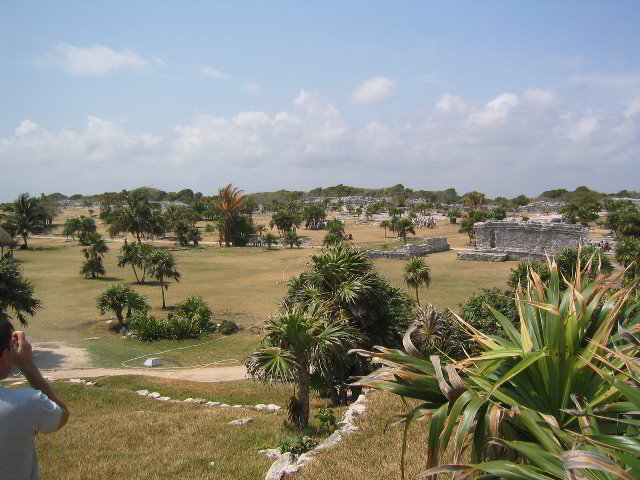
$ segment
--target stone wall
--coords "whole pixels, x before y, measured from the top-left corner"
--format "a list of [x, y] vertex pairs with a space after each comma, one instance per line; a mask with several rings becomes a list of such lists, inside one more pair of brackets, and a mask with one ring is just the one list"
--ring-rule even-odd
[[553, 255], [568, 247], [573, 247], [581, 243], [585, 246], [588, 242], [588, 229], [578, 225], [559, 223], [519, 222], [508, 220], [504, 221], [491, 221], [476, 223], [474, 227], [476, 246], [473, 250], [458, 253], [457, 258], [463, 260], [478, 260], [495, 261], [533, 259], [543, 259], [546, 254]]
[[554, 254], [568, 247], [576, 246], [580, 242], [586, 245], [588, 238], [588, 229], [578, 225], [553, 223], [499, 221], [489, 221], [475, 224], [474, 229], [477, 249], [492, 249], [508, 251], [521, 251], [539, 254]]
[[446, 237], [424, 237], [419, 240], [420, 243], [410, 243], [402, 247], [391, 250], [369, 250], [365, 253], [371, 258], [403, 259], [407, 259], [414, 256], [423, 256], [432, 253], [446, 251], [451, 249]]

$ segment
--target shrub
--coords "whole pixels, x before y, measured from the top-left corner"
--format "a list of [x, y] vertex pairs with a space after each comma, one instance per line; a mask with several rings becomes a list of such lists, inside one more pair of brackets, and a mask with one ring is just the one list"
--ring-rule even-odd
[[515, 290], [519, 284], [524, 288], [528, 285], [529, 271], [533, 271], [540, 276], [541, 280], [545, 283], [550, 279], [550, 272], [548, 266], [543, 261], [534, 261], [526, 260], [518, 263], [518, 264], [515, 268], [511, 269], [510, 275], [507, 283], [510, 289]]
[[328, 431], [333, 431], [336, 427], [336, 419], [335, 415], [333, 411], [330, 407], [322, 407], [316, 412], [314, 416], [320, 425], [321, 428]]
[[172, 313], [167, 319], [157, 319], [153, 316], [142, 313], [137, 313], [132, 315], [129, 321], [129, 329], [136, 338], [142, 341], [154, 341], [166, 339], [176, 340], [180, 339], [197, 338], [201, 335], [199, 323], [193, 319], [190, 319], [179, 314]]
[[225, 335], [229, 335], [235, 333], [240, 330], [239, 329], [239, 325], [235, 322], [231, 320], [223, 320], [219, 325], [217, 329], [217, 331]]
[[188, 318], [197, 322], [201, 331], [205, 332], [210, 330], [210, 323], [212, 316], [212, 311], [202, 297], [198, 296], [191, 296], [177, 304], [177, 313], [183, 317]]
[[277, 446], [280, 449], [281, 453], [290, 452], [295, 455], [299, 455], [308, 451], [317, 446], [318, 442], [307, 436], [284, 436], [279, 439]]
[[[490, 306], [502, 314], [512, 323], [517, 324], [518, 320], [518, 315], [516, 306], [513, 299], [513, 293], [507, 290], [503, 291], [498, 288], [483, 288], [478, 292], [474, 292], [465, 303], [461, 305], [460, 312], [460, 317], [466, 322], [486, 335], [502, 335], [502, 330], [488, 306]], [[471, 351], [477, 351], [477, 343], [472, 341], [468, 336], [466, 342]]]
[[[600, 275], [608, 275], [612, 273], [614, 268], [611, 261], [601, 250], [594, 247], [584, 247], [580, 249], [580, 259], [581, 269], [586, 268], [588, 261], [593, 257], [588, 273], [589, 278], [593, 280]], [[555, 260], [558, 266], [558, 271], [568, 280], [574, 278], [578, 253], [578, 248], [574, 247], [570, 247], [565, 249], [556, 256]], [[563, 283], [562, 281], [561, 288], [564, 288]]]
[[444, 354], [451, 358], [459, 359], [465, 357], [465, 350], [468, 351], [470, 342], [469, 337], [460, 326], [450, 311], [438, 309], [430, 305], [423, 309], [418, 307], [416, 320], [406, 333], [404, 338], [410, 338], [418, 350], [426, 357], [433, 354]]

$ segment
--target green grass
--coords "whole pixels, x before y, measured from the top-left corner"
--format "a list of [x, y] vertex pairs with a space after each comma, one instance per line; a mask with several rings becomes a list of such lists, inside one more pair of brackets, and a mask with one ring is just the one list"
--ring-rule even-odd
[[[125, 338], [113, 331], [105, 320], [115, 318], [108, 315], [100, 316], [95, 306], [95, 297], [111, 283], [127, 283], [147, 297], [156, 316], [164, 316], [168, 313], [160, 309], [161, 303], [160, 287], [153, 283], [137, 285], [131, 268], [118, 268], [116, 264], [120, 243], [109, 242], [110, 249], [105, 258], [106, 278], [95, 280], [84, 279], [79, 273], [83, 257], [80, 246], [75, 242], [58, 239], [30, 239], [33, 250], [15, 252], [23, 266], [25, 275], [33, 282], [36, 296], [42, 300], [44, 308], [31, 320], [27, 331], [30, 338], [39, 342], [60, 341], [69, 345], [87, 348], [97, 366], [118, 367], [124, 361], [138, 356], [184, 346], [197, 345], [208, 341], [210, 336], [198, 340], [145, 343]], [[284, 249], [269, 251], [257, 248], [223, 248], [204, 246], [197, 248], [174, 250], [179, 271], [184, 275], [180, 283], [172, 282], [166, 292], [168, 305], [173, 305], [190, 295], [202, 295], [212, 309], [215, 323], [230, 318], [244, 327], [241, 332], [218, 342], [172, 352], [162, 355], [166, 366], [190, 366], [231, 358], [240, 361], [259, 343], [261, 322], [277, 309], [286, 287], [283, 281], [306, 269], [311, 257], [318, 249]], [[420, 292], [421, 301], [455, 309], [479, 287], [504, 286], [510, 269], [515, 263], [465, 262], [456, 260], [454, 251], [426, 256], [432, 272], [432, 286]], [[413, 295], [402, 280], [404, 261], [379, 259], [374, 262], [379, 271], [393, 284]], [[364, 242], [398, 244], [391, 238], [385, 241], [383, 230], [374, 225], [349, 225], [348, 229]], [[450, 235], [449, 242], [456, 245], [464, 243], [464, 236], [456, 232], [455, 226], [446, 224], [420, 234]], [[167, 249], [171, 244], [161, 243]], [[323, 235], [314, 231], [310, 235]]]
[[[275, 447], [279, 438], [291, 433], [284, 425], [286, 411], [266, 412], [244, 409], [213, 409], [191, 404], [160, 402], [137, 395], [131, 391], [141, 388], [153, 389], [175, 398], [203, 397], [229, 403], [276, 403], [283, 406], [291, 392], [291, 388], [270, 389], [250, 381], [232, 382], [205, 385], [188, 382], [130, 377], [114, 377], [99, 380], [100, 388], [56, 382], [55, 388], [68, 404], [72, 415], [67, 426], [55, 434], [38, 436], [36, 444], [41, 467], [41, 479], [105, 479], [122, 478], [131, 480], [157, 478], [247, 480], [262, 478], [273, 461], [258, 453], [258, 449]], [[253, 422], [243, 426], [227, 425], [230, 420], [248, 416], [254, 418]], [[327, 434], [310, 429], [307, 433], [320, 439]], [[314, 398], [314, 405], [319, 405], [323, 401]]]

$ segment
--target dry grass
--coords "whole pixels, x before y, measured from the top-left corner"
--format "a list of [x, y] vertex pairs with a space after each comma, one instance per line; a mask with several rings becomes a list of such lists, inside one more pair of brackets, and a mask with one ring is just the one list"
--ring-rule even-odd
[[[355, 421], [360, 430], [347, 437], [335, 447], [320, 453], [309, 466], [294, 476], [295, 480], [314, 480], [332, 478], [352, 479], [385, 480], [400, 479], [400, 463], [403, 432], [403, 427], [389, 428], [385, 433], [385, 425], [395, 415], [406, 412], [409, 408], [400, 397], [382, 392], [373, 392], [368, 398], [366, 413]], [[428, 421], [417, 421], [410, 427], [406, 452], [405, 473], [407, 479], [415, 478], [418, 473], [425, 470]], [[448, 462], [452, 460], [447, 451], [441, 462]], [[413, 406], [416, 402], [409, 399], [408, 403]]]
[[[55, 434], [38, 436], [37, 443], [42, 479], [107, 479], [120, 478], [129, 480], [162, 478], [248, 480], [263, 478], [272, 461], [258, 453], [258, 449], [275, 447], [280, 436], [290, 433], [283, 425], [287, 413], [283, 411], [273, 413], [244, 409], [212, 409], [191, 404], [160, 402], [135, 395], [130, 390], [138, 388], [151, 388], [179, 399], [200, 396], [228, 403], [254, 403], [270, 401], [282, 405], [290, 394], [290, 389], [263, 389], [249, 381], [204, 385], [157, 379], [139, 379], [126, 377], [101, 380], [100, 388], [57, 382], [55, 388], [68, 403], [72, 414], [71, 420], [65, 428]], [[248, 416], [254, 419], [252, 423], [242, 426], [227, 425], [230, 420]], [[320, 400], [314, 399], [315, 406]]]

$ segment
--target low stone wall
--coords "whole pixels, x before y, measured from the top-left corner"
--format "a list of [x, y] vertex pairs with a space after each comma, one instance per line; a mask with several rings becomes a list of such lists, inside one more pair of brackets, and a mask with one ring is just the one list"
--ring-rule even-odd
[[471, 250], [467, 251], [461, 251], [457, 252], [457, 259], [461, 260], [474, 261], [483, 261], [500, 262], [508, 260], [507, 254], [503, 253], [496, 253], [486, 252], [480, 251]]
[[422, 237], [419, 244], [410, 243], [402, 247], [391, 250], [369, 250], [365, 253], [371, 258], [402, 259], [407, 259], [414, 256], [423, 256], [432, 253], [440, 252], [449, 250], [450, 246], [446, 237]]

